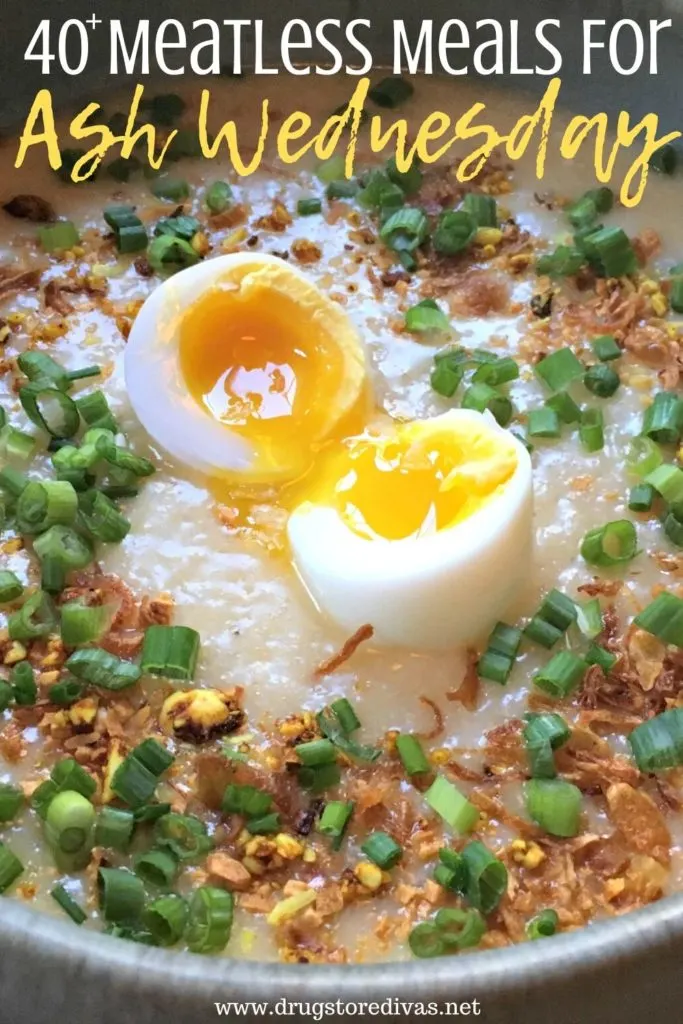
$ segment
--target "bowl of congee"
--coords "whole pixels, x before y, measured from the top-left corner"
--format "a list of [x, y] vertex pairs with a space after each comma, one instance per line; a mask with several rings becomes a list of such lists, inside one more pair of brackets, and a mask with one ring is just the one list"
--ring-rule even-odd
[[[391, 21], [380, 12], [376, 53], [362, 53], [363, 26], [347, 28], [348, 67], [271, 61], [272, 79], [241, 66], [207, 78], [199, 54], [181, 77], [127, 80], [38, 94], [32, 78], [0, 147], [0, 979], [13, 1015], [41, 1024], [61, 1011], [74, 1021], [187, 1021], [259, 1000], [274, 1013], [353, 1013], [478, 1015], [490, 1021], [660, 1019], [681, 989], [676, 951], [683, 939], [683, 233], [675, 133], [637, 121], [667, 99], [655, 76], [598, 85], [598, 46], [592, 76], [565, 68], [554, 73], [550, 44], [535, 55], [542, 79], [493, 79], [474, 13], [457, 58], [469, 73], [384, 67]], [[419, 28], [406, 22], [398, 43], [416, 49]], [[523, 45], [520, 25], [500, 51]]]

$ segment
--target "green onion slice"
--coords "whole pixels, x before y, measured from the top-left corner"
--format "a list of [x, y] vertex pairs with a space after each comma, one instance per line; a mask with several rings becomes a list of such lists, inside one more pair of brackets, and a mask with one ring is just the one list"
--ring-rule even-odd
[[119, 868], [100, 868], [98, 874], [98, 885], [99, 907], [106, 921], [123, 924], [136, 922], [140, 917], [143, 910], [145, 899], [145, 891], [141, 879], [127, 869]]
[[442, 776], [437, 776], [429, 788], [425, 793], [424, 798], [428, 805], [454, 830], [461, 833], [469, 832], [475, 827], [479, 819], [479, 810], [467, 800], [451, 782]]
[[466, 866], [467, 876], [466, 896], [471, 905], [486, 915], [492, 912], [498, 905], [507, 888], [507, 870], [503, 862], [493, 855], [489, 849], [480, 841], [472, 841], [463, 848], [462, 856]]
[[589, 564], [601, 567], [610, 567], [631, 561], [638, 552], [636, 528], [631, 520], [617, 520], [591, 530], [585, 535], [581, 545], [580, 552], [585, 561]]
[[579, 832], [582, 797], [581, 791], [575, 785], [559, 779], [532, 779], [524, 785], [527, 812], [534, 822], [550, 834], [559, 837], [573, 837]]
[[196, 630], [185, 626], [152, 625], [146, 629], [141, 656], [141, 673], [163, 676], [174, 680], [191, 681], [194, 677], [200, 645], [200, 637]]
[[232, 927], [234, 907], [234, 898], [231, 892], [211, 886], [202, 886], [195, 890], [190, 903], [186, 939], [189, 950], [196, 953], [217, 953], [222, 951], [228, 943]]

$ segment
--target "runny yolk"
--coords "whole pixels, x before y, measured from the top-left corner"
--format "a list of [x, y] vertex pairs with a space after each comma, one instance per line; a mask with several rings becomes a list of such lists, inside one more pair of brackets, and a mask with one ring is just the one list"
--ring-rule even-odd
[[213, 288], [186, 311], [180, 324], [180, 367], [189, 392], [212, 416], [254, 443], [261, 464], [277, 466], [285, 462], [304, 467], [317, 439], [325, 434], [330, 412], [344, 376], [343, 356], [338, 346], [317, 324], [315, 317], [303, 316], [301, 308], [280, 291], [269, 293], [260, 292], [242, 297], [238, 289]]
[[517, 455], [513, 444], [491, 430], [465, 423], [435, 432], [410, 424], [387, 436], [363, 435], [346, 441], [343, 452], [330, 461], [310, 498], [316, 504], [333, 505], [351, 529], [364, 538], [394, 540], [426, 536], [454, 525], [470, 516], [498, 494], [514, 473], [517, 466]]

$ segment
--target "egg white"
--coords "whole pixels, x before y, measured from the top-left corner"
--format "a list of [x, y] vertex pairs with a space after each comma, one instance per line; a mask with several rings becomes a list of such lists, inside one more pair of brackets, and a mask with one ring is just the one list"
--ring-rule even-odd
[[161, 284], [147, 299], [135, 319], [124, 354], [124, 375], [129, 399], [140, 423], [161, 448], [179, 462], [207, 476], [269, 483], [288, 478], [290, 466], [270, 467], [262, 480], [255, 471], [260, 455], [258, 442], [220, 422], [192, 396], [182, 373], [180, 359], [180, 325], [183, 315], [203, 293], [217, 287], [233, 288], [245, 266], [273, 279], [273, 299], [289, 284], [288, 294], [301, 304], [302, 315], [317, 320], [338, 344], [344, 360], [344, 379], [335, 398], [335, 406], [328, 410], [330, 417], [341, 418], [357, 398], [365, 377], [365, 354], [357, 333], [345, 313], [316, 287], [302, 271], [271, 254], [234, 253], [210, 259], [179, 272]]
[[[366, 622], [373, 626], [378, 644], [410, 647], [414, 649], [443, 649], [461, 647], [480, 639], [502, 617], [529, 578], [532, 558], [532, 529], [533, 507], [531, 462], [527, 450], [513, 435], [504, 432], [518, 454], [514, 474], [499, 492], [468, 518], [428, 536], [398, 540], [365, 539], [349, 528], [335, 509], [306, 501], [294, 510], [288, 521], [288, 535], [296, 570], [319, 609], [350, 634]], [[431, 421], [440, 428], [455, 420], [469, 420], [480, 429], [484, 420], [487, 430], [503, 432], [491, 417], [469, 410], [453, 410]]]

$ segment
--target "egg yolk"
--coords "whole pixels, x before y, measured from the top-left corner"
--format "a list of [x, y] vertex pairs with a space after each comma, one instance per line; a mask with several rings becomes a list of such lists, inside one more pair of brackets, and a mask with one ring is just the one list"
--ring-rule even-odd
[[517, 469], [517, 454], [512, 442], [490, 430], [466, 424], [437, 431], [424, 429], [424, 424], [409, 424], [387, 436], [365, 434], [348, 440], [340, 453], [329, 462], [309, 499], [316, 504], [333, 505], [346, 523], [356, 534], [367, 539], [401, 540], [426, 536], [448, 528], [469, 517], [497, 495]]
[[253, 442], [262, 466], [305, 463], [319, 438], [326, 434], [330, 414], [345, 374], [342, 351], [312, 316], [304, 317], [300, 308], [281, 291], [271, 294], [257, 292], [242, 296], [239, 289], [217, 287], [204, 294], [184, 315], [179, 328], [180, 368], [191, 396], [216, 419]]

